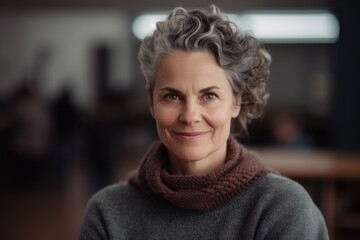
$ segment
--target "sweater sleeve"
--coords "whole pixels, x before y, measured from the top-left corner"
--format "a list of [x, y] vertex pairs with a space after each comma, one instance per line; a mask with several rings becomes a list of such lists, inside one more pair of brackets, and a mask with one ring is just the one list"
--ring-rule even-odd
[[274, 185], [269, 187], [267, 192], [262, 197], [266, 203], [260, 217], [259, 225], [257, 230], [256, 239], [277, 240], [300, 240], [304, 239], [313, 240], [325, 240], [329, 239], [327, 230], [324, 219], [318, 208], [313, 202], [311, 198], [304, 188], [299, 184], [289, 179], [279, 176]]
[[102, 215], [99, 201], [97, 201], [97, 199], [93, 197], [88, 203], [83, 216], [80, 228], [78, 239], [81, 240], [105, 240], [110, 239], [109, 235], [107, 231], [106, 222]]

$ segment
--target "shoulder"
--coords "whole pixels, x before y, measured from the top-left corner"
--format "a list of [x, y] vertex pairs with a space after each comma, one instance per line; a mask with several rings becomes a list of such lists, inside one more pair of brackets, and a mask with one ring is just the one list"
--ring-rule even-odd
[[96, 193], [90, 198], [90, 202], [92, 201], [99, 202], [106, 201], [110, 201], [114, 198], [116, 198], [120, 196], [123, 197], [127, 195], [131, 192], [129, 183], [127, 182], [119, 182], [105, 187]]
[[286, 209], [288, 211], [292, 209], [297, 211], [292, 212], [288, 212], [284, 211], [283, 214], [287, 214], [291, 213], [295, 215], [298, 213], [304, 216], [308, 209], [312, 209], [312, 210], [317, 212], [321, 215], [317, 207], [308, 193], [299, 183], [286, 177], [277, 174], [269, 173], [260, 180], [257, 188], [257, 192], [260, 196], [260, 203], [263, 208], [270, 208], [269, 211], [273, 211], [280, 212]]
[[112, 230], [118, 228], [113, 224], [123, 223], [123, 219], [130, 215], [136, 208], [137, 204], [141, 206], [144, 201], [142, 194], [138, 189], [126, 182], [120, 182], [104, 188], [92, 196], [88, 202], [83, 215], [79, 235], [79, 239], [109, 239]]
[[262, 212], [259, 216], [259, 229], [258, 234], [267, 239], [327, 239], [327, 231], [323, 217], [320, 211], [306, 190], [298, 183], [286, 177], [270, 173], [266, 175], [259, 181], [257, 189], [259, 196], [259, 206]]
[[135, 187], [127, 182], [121, 182], [114, 184], [110, 185], [102, 189], [92, 196], [88, 202], [87, 208], [95, 207], [100, 209], [99, 210], [105, 211], [110, 208], [112, 209], [122, 207], [138, 201], [142, 198], [143, 193]]
[[298, 199], [299, 197], [303, 198], [307, 200], [311, 200], [310, 196], [309, 195], [302, 185], [301, 185], [297, 182], [284, 176], [272, 173], [269, 173], [261, 179], [260, 186], [259, 186], [263, 191], [263, 193], [268, 195], [271, 196], [280, 196], [282, 197], [287, 196], [290, 198], [295, 197]]

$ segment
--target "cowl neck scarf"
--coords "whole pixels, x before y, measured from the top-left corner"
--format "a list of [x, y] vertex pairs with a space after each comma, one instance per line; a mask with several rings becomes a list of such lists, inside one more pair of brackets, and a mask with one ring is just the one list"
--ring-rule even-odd
[[227, 155], [224, 164], [213, 172], [204, 176], [173, 175], [168, 172], [167, 167], [169, 161], [167, 149], [161, 142], [156, 142], [151, 145], [141, 162], [138, 171], [130, 177], [129, 182], [156, 198], [156, 196], [181, 208], [204, 212], [211, 211], [225, 205], [251, 186], [254, 182], [264, 176], [270, 171], [256, 155], [240, 145], [236, 139], [230, 137], [227, 142]]

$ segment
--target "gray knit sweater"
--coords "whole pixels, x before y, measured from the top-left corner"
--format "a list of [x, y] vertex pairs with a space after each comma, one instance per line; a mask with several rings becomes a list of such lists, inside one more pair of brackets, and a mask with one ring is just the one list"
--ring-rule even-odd
[[173, 175], [168, 170], [168, 150], [160, 141], [152, 144], [142, 160], [138, 171], [126, 182], [119, 183], [108, 187], [96, 194], [89, 202], [83, 220], [80, 233], [80, 240], [95, 239], [196, 239], [274, 239], [278, 240], [307, 239], [329, 239], [322, 215], [305, 190], [297, 183], [287, 178], [275, 174], [260, 158], [257, 154], [250, 151], [243, 146], [235, 139], [230, 137], [227, 143], [227, 152], [225, 162], [218, 169], [204, 176]]
[[110, 239], [114, 240], [127, 239], [194, 239], [198, 240], [205, 239], [242, 239], [291, 240], [295, 239], [302, 240], [329, 239], [323, 217], [305, 190], [297, 183], [287, 178], [272, 173], [268, 173], [254, 183], [246, 190], [220, 208], [207, 212], [202, 212], [180, 208], [164, 201], [156, 201], [143, 191], [133, 185], [123, 182], [107, 187], [92, 197], [89, 202], [83, 218], [79, 236], [80, 240]]

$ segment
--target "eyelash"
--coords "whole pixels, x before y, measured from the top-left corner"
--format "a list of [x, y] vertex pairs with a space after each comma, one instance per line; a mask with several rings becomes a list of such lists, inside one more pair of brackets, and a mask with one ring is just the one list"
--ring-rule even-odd
[[[176, 95], [178, 94], [171, 93], [169, 93], [165, 95], [164, 98], [166, 100], [170, 101], [174, 101], [181, 100], [180, 96]], [[173, 99], [173, 97], [176, 97], [176, 99]]]
[[[214, 93], [210, 92], [209, 93], [205, 93], [203, 96], [203, 98], [207, 101], [213, 101], [218, 98], [218, 95]], [[206, 99], [207, 96], [212, 96], [212, 98], [210, 99]]]
[[[218, 97], [218, 95], [212, 92], [208, 92], [208, 93], [203, 94], [202, 99], [206, 102], [211, 102], [217, 99]], [[169, 93], [164, 96], [164, 100], [169, 101], [179, 101], [183, 100], [181, 96], [180, 96], [175, 93]], [[211, 96], [211, 98], [207, 98], [210, 96]]]

